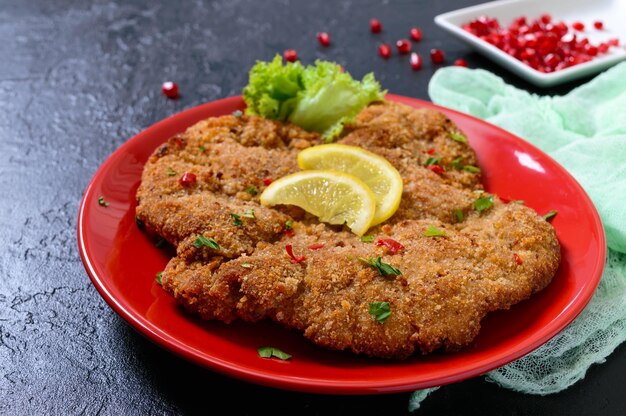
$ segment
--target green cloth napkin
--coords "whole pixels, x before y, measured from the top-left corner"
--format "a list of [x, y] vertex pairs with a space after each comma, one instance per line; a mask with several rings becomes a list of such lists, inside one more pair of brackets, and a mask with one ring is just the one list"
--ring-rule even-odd
[[[587, 307], [574, 322], [543, 346], [518, 360], [487, 374], [487, 379], [507, 388], [526, 393], [544, 395], [561, 391], [584, 377], [587, 370], [593, 363], [601, 363], [621, 343], [626, 340], [626, 61], [603, 73], [564, 96], [537, 96], [508, 85], [500, 78], [484, 70], [449, 67], [438, 70], [430, 81], [429, 94], [434, 103], [470, 114], [510, 131], [540, 148], [556, 160], [573, 175], [591, 197], [601, 217], [606, 233], [608, 249], [606, 268], [599, 287]], [[418, 408], [420, 403], [434, 388], [415, 392], [409, 404], [410, 411]]]

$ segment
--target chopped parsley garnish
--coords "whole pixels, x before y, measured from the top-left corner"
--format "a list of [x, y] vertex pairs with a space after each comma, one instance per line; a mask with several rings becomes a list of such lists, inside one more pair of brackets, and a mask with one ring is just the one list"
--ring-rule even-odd
[[362, 242], [370, 243], [374, 242], [375, 237], [372, 235], [365, 235], [360, 238]]
[[557, 215], [557, 211], [556, 210], [552, 210], [543, 216], [544, 220], [548, 221], [549, 222]]
[[156, 275], [156, 279], [155, 279], [158, 284], [161, 285], [162, 283], [162, 276], [163, 272], [157, 272]]
[[369, 313], [375, 316], [376, 321], [382, 324], [391, 315], [391, 311], [390, 306], [388, 302], [370, 302], [369, 305]]
[[100, 206], [107, 207], [109, 206], [109, 203], [105, 201], [104, 197], [102, 196], [101, 195], [98, 199], [98, 203]]
[[394, 267], [389, 264], [382, 262], [381, 256], [367, 259], [359, 257], [359, 260], [376, 269], [379, 273], [383, 277], [395, 275], [402, 275], [402, 272], [398, 269]]
[[440, 157], [429, 157], [426, 161], [424, 165], [425, 166], [436, 165], [440, 162], [442, 158]]
[[255, 218], [255, 214], [253, 209], [249, 209], [244, 212], [243, 217], [250, 218], [250, 219], [254, 219]]
[[446, 235], [444, 230], [442, 230], [433, 226], [429, 226], [425, 232], [424, 233], [425, 236], [430, 237], [442, 237]]
[[464, 214], [462, 210], [460, 209], [456, 209], [455, 212], [455, 216], [458, 223], [459, 221], [459, 223], [464, 221]]
[[253, 267], [253, 265], [249, 263], [243, 263], [242, 262], [241, 267], [248, 269]]
[[206, 246], [210, 248], [215, 250], [219, 250], [220, 248], [219, 244], [213, 239], [211, 238], [207, 238], [202, 235], [198, 235], [198, 236], [193, 245], [196, 248], [200, 248], [204, 246]]
[[229, 214], [233, 219], [232, 225], [234, 225], [238, 227], [242, 226], [243, 222], [242, 224], [241, 218], [240, 216], [234, 213], [231, 213]]
[[145, 225], [141, 219], [137, 216], [135, 218], [136, 226], [137, 224], [138, 228], [142, 229], [146, 226]]
[[167, 175], [170, 176], [175, 176], [176, 174], [176, 172], [170, 167], [168, 167], [167, 170]]
[[472, 165], [465, 165], [464, 167], [463, 165], [463, 170], [473, 173], [479, 173], [481, 172], [480, 168], [477, 167]]
[[285, 222], [284, 230], [292, 230], [293, 226], [293, 221], [294, 220], [290, 219]]
[[164, 246], [166, 242], [166, 239], [162, 237], [160, 237], [155, 243], [155, 247], [160, 248]]
[[488, 196], [480, 197], [474, 201], [474, 208], [480, 213], [492, 207], [493, 205], [493, 197], [494, 196], [490, 195]]
[[201, 145], [200, 144], [199, 149], [201, 152], [205, 152], [206, 150], [207, 149], [203, 146]]
[[236, 110], [231, 114], [236, 117], [241, 117], [243, 114], [241, 110]]
[[252, 196], [256, 196], [258, 193], [258, 191], [256, 187], [251, 185], [246, 190], [246, 192]]
[[453, 133], [450, 134], [450, 137], [454, 140], [458, 142], [465, 143], [465, 144], [468, 142], [466, 137], [463, 135], [462, 134], [453, 132]]
[[284, 352], [277, 348], [273, 347], [259, 347], [257, 350], [259, 356], [263, 358], [268, 358], [275, 357], [282, 360], [288, 360], [293, 356]]
[[455, 159], [454, 159], [451, 164], [453, 168], [458, 170], [462, 169], [461, 160], [463, 159], [460, 157]]

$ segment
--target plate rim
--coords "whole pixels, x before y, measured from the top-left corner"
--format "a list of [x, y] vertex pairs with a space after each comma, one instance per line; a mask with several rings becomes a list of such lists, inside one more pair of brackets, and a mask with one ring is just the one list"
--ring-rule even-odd
[[416, 98], [392, 94], [387, 94], [386, 98], [392, 101], [408, 104], [415, 103], [432, 107], [447, 114], [453, 114], [471, 118], [476, 122], [517, 139], [521, 145], [548, 158], [564, 174], [569, 178], [586, 200], [586, 205], [591, 208], [591, 215], [599, 237], [598, 246], [599, 254], [590, 277], [595, 277], [595, 283], [585, 286], [584, 290], [572, 299], [564, 311], [566, 318], [560, 320], [558, 324], [543, 328], [534, 335], [534, 341], [512, 352], [500, 353], [497, 359], [484, 359], [470, 369], [442, 377], [432, 377], [428, 380], [415, 381], [406, 375], [383, 381], [342, 381], [338, 384], [332, 380], [318, 379], [313, 382], [308, 379], [283, 377], [279, 378], [270, 373], [241, 368], [234, 364], [220, 359], [207, 360], [206, 353], [186, 345], [163, 331], [131, 308], [122, 304], [110, 291], [105, 277], [99, 276], [88, 254], [88, 244], [85, 227], [85, 212], [88, 202], [92, 200], [96, 181], [107, 169], [117, 156], [124, 154], [135, 142], [143, 141], [145, 136], [150, 136], [155, 131], [181, 117], [193, 118], [206, 112], [209, 107], [243, 104], [242, 96], [234, 96], [201, 104], [172, 115], [146, 128], [126, 141], [107, 157], [95, 172], [83, 194], [78, 213], [76, 233], [80, 256], [89, 278], [101, 296], [111, 308], [136, 330], [161, 347], [185, 359], [210, 370], [244, 381], [281, 389], [313, 393], [339, 395], [381, 394], [405, 392], [428, 387], [444, 385], [474, 377], [509, 363], [531, 352], [555, 336], [574, 320], [588, 304], [600, 281], [606, 258], [606, 240], [604, 230], [598, 213], [593, 203], [578, 181], [555, 160], [532, 144], [497, 126], [465, 113]]

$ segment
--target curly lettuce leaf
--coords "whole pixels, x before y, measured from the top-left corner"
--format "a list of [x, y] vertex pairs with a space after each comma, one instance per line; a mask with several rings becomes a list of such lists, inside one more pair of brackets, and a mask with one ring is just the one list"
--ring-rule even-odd
[[386, 91], [382, 91], [380, 85], [375, 79], [372, 73], [367, 74], [360, 82], [354, 79], [337, 64], [318, 60], [315, 65], [304, 67], [297, 62], [283, 65], [280, 56], [276, 56], [272, 62], [259, 62], [251, 69], [249, 83], [244, 89], [244, 99], [248, 107], [245, 113], [283, 121], [287, 120], [307, 130], [321, 133], [325, 141], [329, 142], [341, 134], [344, 124], [352, 121], [360, 111], [372, 102], [383, 100]]

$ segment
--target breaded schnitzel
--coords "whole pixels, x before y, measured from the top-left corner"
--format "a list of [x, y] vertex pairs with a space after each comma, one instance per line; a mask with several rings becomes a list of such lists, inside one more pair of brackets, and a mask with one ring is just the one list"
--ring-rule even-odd
[[[375, 241], [389, 238], [404, 247], [396, 252], [383, 244], [366, 242], [341, 227], [325, 225], [296, 207], [261, 207], [257, 198], [268, 182], [298, 170], [296, 156], [301, 149], [321, 143], [319, 136], [291, 125], [254, 117], [223, 116], [202, 121], [158, 148], [146, 165], [138, 193], [137, 215], [149, 231], [158, 233], [178, 248], [162, 275], [162, 286], [189, 310], [205, 319], [258, 321], [267, 318], [303, 332], [305, 336], [320, 346], [378, 357], [404, 359], [417, 351], [428, 353], [438, 349], [453, 351], [468, 345], [479, 332], [481, 319], [490, 311], [509, 308], [549, 284], [560, 262], [560, 249], [552, 226], [527, 206], [503, 203], [497, 196], [483, 193], [475, 155], [456, 126], [440, 112], [390, 103], [369, 105], [346, 130], [339, 143], [360, 146], [384, 157], [398, 169], [405, 184], [400, 208], [388, 221], [369, 230]], [[372, 302], [388, 302], [392, 314], [381, 324], [368, 310]], [[373, 258], [402, 272], [386, 275], [371, 264]], [[195, 180], [189, 183], [179, 180], [184, 173], [193, 173]], [[287, 244], [293, 248], [293, 258], [286, 253]], [[489, 201], [477, 209], [476, 200]]]

